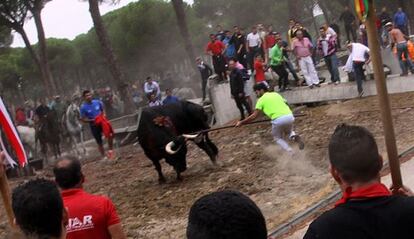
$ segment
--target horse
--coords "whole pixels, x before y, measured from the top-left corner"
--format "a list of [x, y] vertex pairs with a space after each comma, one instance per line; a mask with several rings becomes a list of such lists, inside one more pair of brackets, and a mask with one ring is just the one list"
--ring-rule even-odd
[[36, 142], [39, 141], [41, 146], [41, 151], [45, 158], [45, 162], [48, 163], [48, 148], [50, 147], [56, 159], [61, 156], [60, 143], [60, 127], [56, 111], [52, 109], [48, 112], [46, 116], [40, 119], [39, 120], [36, 129]]
[[80, 154], [80, 153], [77, 146], [79, 142], [80, 143], [82, 147], [83, 151], [83, 155], [86, 155], [87, 153], [84, 142], [83, 127], [79, 120], [80, 118], [80, 111], [79, 106], [75, 103], [77, 102], [72, 102], [68, 107], [65, 113], [64, 117], [64, 121], [65, 125], [70, 137], [70, 140], [72, 147], [75, 151], [79, 158]]

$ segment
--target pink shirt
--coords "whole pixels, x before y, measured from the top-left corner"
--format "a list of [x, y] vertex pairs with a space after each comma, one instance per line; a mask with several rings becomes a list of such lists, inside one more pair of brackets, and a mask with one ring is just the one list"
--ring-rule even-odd
[[303, 41], [299, 41], [297, 38], [293, 41], [292, 46], [292, 48], [295, 53], [296, 56], [299, 57], [307, 57], [311, 55], [312, 55], [310, 48], [313, 47], [313, 46], [309, 39], [305, 37], [301, 40]]
[[240, 70], [243, 70], [244, 68], [244, 66], [238, 62], [237, 62], [235, 67]]

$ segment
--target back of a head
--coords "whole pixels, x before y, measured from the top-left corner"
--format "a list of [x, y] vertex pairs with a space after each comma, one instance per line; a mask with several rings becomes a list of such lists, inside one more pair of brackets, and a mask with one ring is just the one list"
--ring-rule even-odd
[[223, 191], [209, 194], [198, 199], [191, 208], [188, 221], [187, 234], [187, 239], [267, 239], [267, 232], [265, 220], [260, 210], [252, 200], [246, 196], [236, 191]]
[[372, 134], [365, 128], [358, 126], [352, 126], [344, 124], [340, 124], [336, 129], [330, 140], [329, 147], [329, 157], [331, 165], [337, 170], [343, 179], [348, 183], [353, 183], [357, 182], [364, 183], [368, 182], [376, 178], [382, 167], [382, 163], [376, 142]]
[[59, 160], [56, 164], [53, 169], [54, 177], [55, 175], [55, 180], [58, 185], [61, 189], [69, 189], [78, 186], [82, 179], [82, 177], [81, 164], [79, 160], [74, 157], [70, 157], [68, 156], [64, 158]]
[[17, 224], [26, 237], [30, 238], [60, 238], [63, 232], [62, 230], [63, 210], [63, 202], [60, 194], [54, 182], [43, 179], [36, 179], [19, 186], [14, 189], [12, 197], [12, 206], [15, 216]]

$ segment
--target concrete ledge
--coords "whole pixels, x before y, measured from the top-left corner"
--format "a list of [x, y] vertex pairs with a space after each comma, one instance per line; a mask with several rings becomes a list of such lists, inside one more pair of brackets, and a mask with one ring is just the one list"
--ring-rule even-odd
[[[346, 83], [342, 83], [339, 85], [329, 85], [325, 84], [318, 88], [311, 89], [308, 87], [301, 87], [282, 93], [286, 100], [291, 104], [311, 103], [318, 102], [350, 99], [358, 97], [358, 93], [357, 89], [356, 82], [348, 82]], [[405, 77], [401, 77], [391, 77], [387, 78], [386, 82], [387, 82], [388, 91], [390, 94], [408, 92], [414, 91], [414, 76]], [[374, 80], [364, 81], [363, 87], [364, 89], [364, 96], [372, 96], [377, 94], [375, 82]]]

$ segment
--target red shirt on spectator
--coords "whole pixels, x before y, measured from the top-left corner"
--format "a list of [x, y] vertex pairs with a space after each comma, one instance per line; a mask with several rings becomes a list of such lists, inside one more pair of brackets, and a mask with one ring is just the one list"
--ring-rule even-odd
[[112, 239], [107, 227], [114, 225], [119, 224], [120, 220], [116, 212], [116, 210], [111, 200], [103, 196], [99, 196], [86, 193], [83, 189], [71, 189], [62, 191], [62, 196], [65, 208], [68, 210], [68, 217], [69, 219], [67, 227], [67, 239]]
[[266, 41], [266, 48], [269, 49], [273, 47], [276, 43], [276, 39], [274, 34], [268, 34], [265, 39]]
[[213, 41], [215, 42], [209, 42], [206, 48], [206, 52], [212, 51], [213, 55], [217, 56], [221, 55], [224, 49], [225, 49], [225, 45], [220, 41], [218, 40]]
[[255, 72], [255, 77], [256, 83], [259, 83], [265, 80], [265, 75], [263, 67], [263, 63], [259, 60], [255, 60], [254, 64], [254, 68], [256, 73]]
[[27, 121], [26, 115], [23, 109], [22, 108], [18, 108], [16, 111], [16, 115], [15, 119], [16, 121], [16, 125], [26, 125]]

